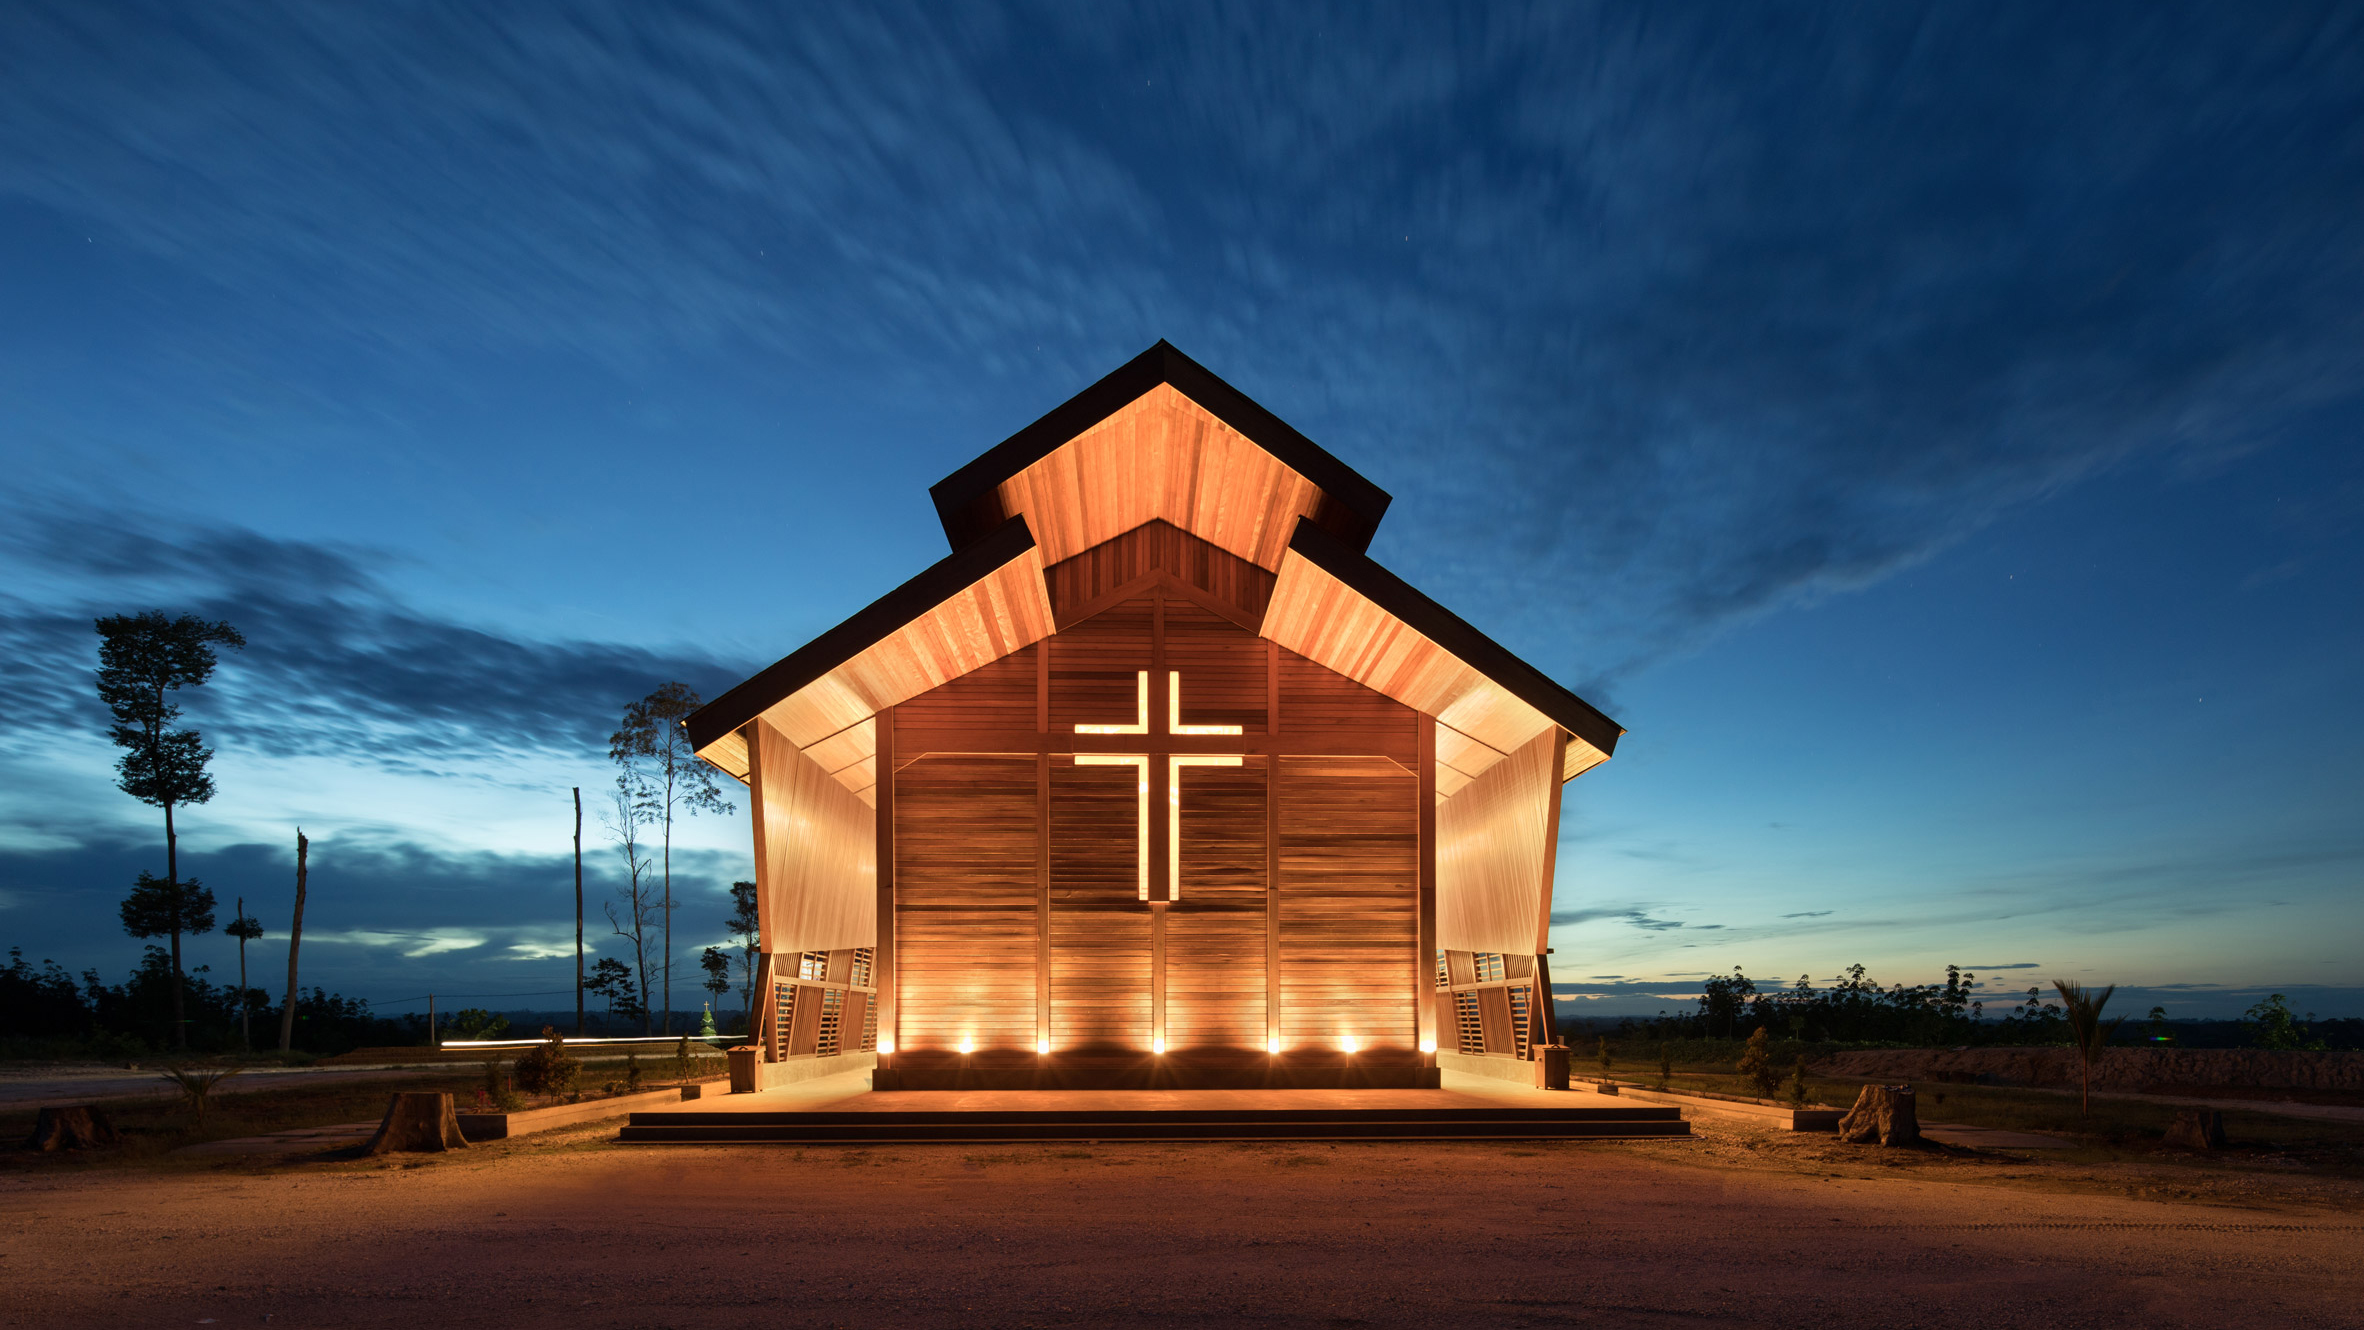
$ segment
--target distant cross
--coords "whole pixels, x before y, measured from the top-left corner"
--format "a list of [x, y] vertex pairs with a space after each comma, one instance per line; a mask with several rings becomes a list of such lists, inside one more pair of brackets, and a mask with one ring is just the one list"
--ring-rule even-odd
[[1151, 838], [1152, 775], [1162, 757], [1167, 797], [1167, 872], [1163, 900], [1180, 899], [1180, 771], [1185, 766], [1242, 766], [1244, 756], [1173, 751], [1170, 745], [1158, 744], [1156, 739], [1180, 736], [1235, 736], [1244, 733], [1240, 725], [1183, 725], [1181, 715], [1179, 672], [1168, 671], [1166, 681], [1167, 708], [1162, 729], [1153, 735], [1150, 723], [1149, 671], [1137, 671], [1136, 719], [1130, 724], [1076, 724], [1076, 734], [1144, 736], [1145, 753], [1077, 753], [1073, 759], [1078, 766], [1128, 766], [1137, 772], [1137, 851], [1139, 900], [1152, 901], [1150, 842]]

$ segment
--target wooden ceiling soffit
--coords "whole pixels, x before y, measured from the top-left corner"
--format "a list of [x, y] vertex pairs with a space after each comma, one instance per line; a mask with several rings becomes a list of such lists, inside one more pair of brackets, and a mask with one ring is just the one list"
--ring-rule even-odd
[[[861, 735], [845, 733], [881, 710], [1041, 640], [1054, 630], [1040, 553], [1024, 519], [1014, 517], [984, 539], [944, 559], [800, 649], [715, 699], [684, 722], [694, 748], [711, 761], [727, 752], [719, 742], [760, 714], [790, 742], [802, 749], [840, 738], [851, 752], [832, 755], [860, 762]], [[841, 783], [857, 778], [855, 766], [839, 767]]]
[[1391, 500], [1383, 490], [1164, 340], [933, 486], [930, 493], [954, 550], [973, 544], [1011, 517], [1027, 515], [1053, 564], [1155, 518], [1163, 518], [1267, 569], [1276, 568], [1296, 518], [1307, 516], [1357, 552], [1366, 549]]
[[1512, 753], [1555, 725], [1571, 735], [1564, 774], [1575, 774], [1610, 756], [1623, 729], [1592, 707], [1393, 574], [1311, 522], [1301, 521], [1292, 537], [1262, 632], [1277, 643], [1411, 706], [1497, 753]]
[[1253, 632], [1259, 627], [1269, 604], [1275, 574], [1161, 520], [1153, 520], [1081, 553], [1047, 566], [1046, 579], [1054, 614], [1062, 630], [1156, 586], [1175, 589]]

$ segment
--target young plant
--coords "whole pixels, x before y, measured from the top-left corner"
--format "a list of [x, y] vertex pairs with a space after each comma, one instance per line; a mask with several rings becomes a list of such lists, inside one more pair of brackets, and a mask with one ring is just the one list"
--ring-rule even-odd
[[1597, 1050], [1597, 1059], [1599, 1064], [1601, 1076], [1604, 1081], [1610, 1079], [1612, 1067], [1612, 1055], [1608, 1042], [1604, 1036], [1598, 1039]]
[[1761, 1097], [1770, 1098], [1778, 1085], [1779, 1077], [1772, 1064], [1769, 1050], [1770, 1040], [1768, 1031], [1761, 1026], [1748, 1038], [1737, 1071], [1755, 1085]]
[[1659, 1051], [1659, 1075], [1658, 1088], [1665, 1091], [1671, 1080], [1672, 1069], [1670, 1045], [1662, 1042]]
[[222, 1081], [239, 1073], [237, 1068], [214, 1070], [193, 1070], [177, 1067], [167, 1068], [163, 1075], [174, 1083], [180, 1092], [184, 1106], [190, 1110], [194, 1125], [202, 1126], [212, 1091]]
[[1803, 1107], [1808, 1100], [1807, 1059], [1801, 1054], [1795, 1064], [1790, 1078], [1786, 1086], [1788, 1097], [1793, 1106]]
[[2090, 1079], [2093, 1068], [2105, 1052], [2108, 1041], [2123, 1022], [2123, 1016], [2103, 1023], [2101, 1015], [2116, 985], [2090, 991], [2077, 981], [2055, 980], [2054, 985], [2061, 997], [2063, 1013], [2080, 1060], [2080, 1115], [2090, 1114]]

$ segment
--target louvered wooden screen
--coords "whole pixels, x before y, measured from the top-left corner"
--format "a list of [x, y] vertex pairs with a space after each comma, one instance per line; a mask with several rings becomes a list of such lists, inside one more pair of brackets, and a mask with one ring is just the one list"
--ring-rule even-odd
[[[1411, 961], [1418, 951], [1416, 779], [1405, 769], [1387, 760], [1285, 757], [1279, 760], [1281, 1026], [1286, 1044], [1333, 1047], [1349, 1036], [1365, 1048], [1413, 1049], [1417, 1044]], [[1410, 736], [1411, 712], [1399, 707], [1395, 722]], [[1284, 726], [1296, 726], [1296, 713], [1284, 695]], [[1375, 712], [1374, 725], [1390, 718]]]

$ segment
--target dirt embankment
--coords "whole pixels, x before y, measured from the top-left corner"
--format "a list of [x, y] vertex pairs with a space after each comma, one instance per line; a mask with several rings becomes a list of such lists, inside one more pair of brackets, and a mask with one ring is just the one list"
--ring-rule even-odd
[[[2364, 1052], [2272, 1052], [2249, 1050], [2184, 1050], [2149, 1048], [2108, 1049], [2093, 1071], [2094, 1088], [2156, 1093], [2174, 1093], [2224, 1087], [2263, 1089], [2364, 1092]], [[1828, 1075], [1899, 1081], [1927, 1081], [2066, 1088], [2079, 1084], [2077, 1055], [2068, 1048], [1981, 1048], [1960, 1050], [1857, 1050], [1838, 1053], [1815, 1063], [1815, 1070]]]

